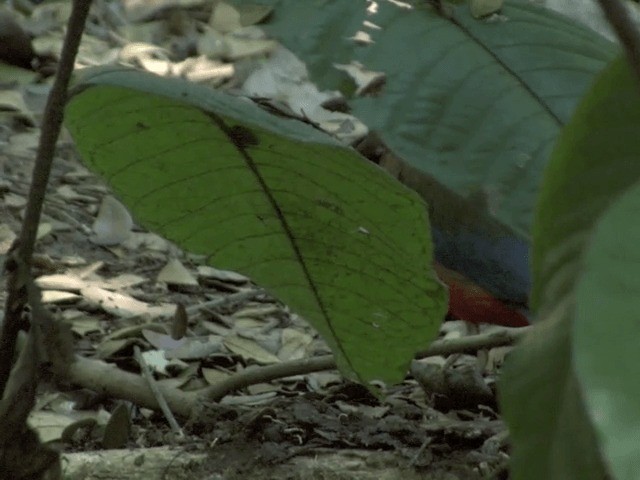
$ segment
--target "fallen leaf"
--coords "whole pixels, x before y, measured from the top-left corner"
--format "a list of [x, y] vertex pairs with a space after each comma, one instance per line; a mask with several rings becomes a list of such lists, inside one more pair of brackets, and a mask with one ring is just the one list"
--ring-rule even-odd
[[196, 287], [199, 286], [197, 279], [193, 276], [189, 270], [185, 268], [183, 264], [177, 259], [172, 259], [164, 266], [158, 274], [157, 280], [172, 285], [192, 287]]
[[224, 346], [232, 352], [241, 356], [245, 359], [250, 359], [261, 364], [269, 364], [280, 363], [280, 359], [260, 346], [253, 340], [243, 338], [236, 335], [230, 335], [223, 340]]
[[100, 307], [107, 312], [115, 316], [130, 317], [140, 315], [144, 315], [152, 317], [166, 317], [171, 316], [174, 312], [175, 306], [171, 304], [164, 304], [153, 306], [127, 295], [109, 291], [95, 286], [92, 286], [81, 289], [80, 293], [84, 299]]
[[133, 225], [133, 221], [130, 214], [124, 206], [112, 196], [108, 195], [104, 197], [97, 216], [92, 227], [95, 234], [90, 240], [94, 243], [105, 246], [118, 245], [129, 238]]

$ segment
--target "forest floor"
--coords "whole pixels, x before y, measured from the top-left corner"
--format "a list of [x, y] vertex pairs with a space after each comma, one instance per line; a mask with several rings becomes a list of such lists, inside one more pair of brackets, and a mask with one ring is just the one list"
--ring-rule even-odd
[[[166, 416], [107, 390], [96, 392], [86, 385], [58, 382], [42, 385], [29, 423], [44, 441], [54, 442], [64, 453], [67, 478], [242, 478], [317, 479], [404, 478], [460, 479], [507, 478], [508, 451], [506, 426], [501, 421], [495, 398], [495, 379], [506, 349], [499, 348], [473, 356], [433, 357], [414, 366], [441, 378], [444, 372], [475, 372], [472, 376], [489, 393], [480, 399], [464, 387], [455, 391], [424, 390], [429, 381], [418, 382], [413, 376], [387, 390], [381, 400], [361, 386], [344, 380], [336, 371], [321, 371], [254, 384], [230, 393], [214, 405], [207, 405], [190, 418], [177, 417], [179, 431], [170, 429]], [[44, 209], [34, 261], [34, 275], [46, 302], [58, 320], [69, 325], [74, 335], [76, 355], [108, 362], [127, 372], [140, 373], [137, 347], [160, 385], [186, 392], [197, 391], [256, 365], [267, 365], [330, 354], [325, 343], [302, 318], [268, 295], [241, 274], [219, 270], [203, 264], [203, 259], [187, 254], [160, 237], [137, 226], [130, 229], [128, 215], [101, 180], [84, 168], [67, 133], [59, 143]], [[51, 81], [26, 72], [1, 86], [0, 101], [5, 107], [0, 116], [0, 257], [5, 255], [19, 231], [26, 202], [44, 102]], [[132, 35], [150, 22], [134, 20], [112, 32], [104, 14], [118, 2], [98, 2], [91, 27], [84, 41], [79, 64], [99, 64], [122, 60], [124, 50], [138, 68], [176, 68], [175, 50], [171, 61], [148, 56], [153, 39], [135, 53], [122, 34]], [[184, 49], [199, 39], [196, 31], [184, 26], [201, 19], [210, 3], [204, 1], [200, 7], [179, 14], [169, 9], [154, 12], [157, 32], [167, 32], [156, 48], [166, 48], [169, 43]], [[40, 47], [55, 57], [62, 33], [64, 2], [24, 21]], [[218, 60], [212, 84], [238, 85], [224, 68], [226, 64]], [[441, 337], [454, 338], [467, 333], [461, 322], [449, 322]], [[176, 17], [182, 23], [184, 35], [175, 35]], [[119, 237], [117, 242], [104, 241], [109, 236]], [[186, 306], [186, 316], [174, 312]], [[7, 297], [2, 285], [0, 302]]]

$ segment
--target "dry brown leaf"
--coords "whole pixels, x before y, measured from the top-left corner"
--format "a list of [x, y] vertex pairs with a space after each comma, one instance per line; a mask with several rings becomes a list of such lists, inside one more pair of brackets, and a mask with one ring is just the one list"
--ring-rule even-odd
[[100, 307], [107, 312], [115, 316], [130, 317], [139, 315], [153, 317], [169, 317], [174, 313], [175, 306], [171, 304], [164, 304], [153, 306], [141, 301], [137, 300], [130, 296], [124, 294], [113, 292], [94, 286], [81, 289], [80, 293], [84, 299]]
[[281, 341], [282, 345], [278, 353], [278, 357], [283, 361], [298, 359], [303, 358], [307, 355], [307, 347], [314, 341], [312, 336], [298, 330], [291, 328], [286, 328], [282, 330]]
[[213, 385], [219, 383], [228, 378], [231, 375], [227, 372], [216, 369], [210, 368], [202, 368], [202, 374], [208, 384]]
[[47, 303], [56, 303], [54, 304], [73, 302], [79, 299], [81, 297], [78, 295], [70, 292], [53, 290], [46, 290], [42, 292], [42, 302], [46, 304]]
[[164, 282], [170, 285], [193, 287], [200, 286], [197, 280], [185, 266], [177, 259], [171, 259], [161, 270], [158, 274], [157, 281]]
[[236, 335], [230, 335], [223, 340], [224, 345], [232, 352], [241, 356], [245, 359], [249, 359], [261, 364], [269, 364], [280, 363], [280, 359], [276, 356], [269, 352], [259, 345], [253, 340], [243, 338]]
[[225, 2], [219, 1], [214, 7], [209, 21], [209, 25], [218, 32], [225, 33], [231, 32], [242, 27], [240, 14], [236, 8]]
[[0, 224], [0, 255], [5, 255], [9, 250], [13, 242], [17, 236], [11, 229], [8, 225], [4, 224]]
[[237, 283], [240, 284], [249, 282], [251, 280], [249, 278], [243, 275], [236, 272], [226, 270], [222, 270], [209, 266], [203, 266], [197, 266], [197, 271], [199, 276], [205, 278], [210, 278], [225, 282]]
[[167, 359], [174, 359], [189, 360], [202, 359], [222, 351], [222, 339], [218, 336], [214, 335], [210, 335], [206, 337], [186, 337], [180, 340], [184, 342], [179, 346], [171, 350], [166, 351], [165, 355]]
[[106, 195], [103, 200], [96, 218], [92, 227], [95, 234], [90, 240], [99, 245], [108, 246], [117, 245], [123, 242], [129, 238], [133, 225], [133, 221], [128, 211], [120, 202], [110, 195]]

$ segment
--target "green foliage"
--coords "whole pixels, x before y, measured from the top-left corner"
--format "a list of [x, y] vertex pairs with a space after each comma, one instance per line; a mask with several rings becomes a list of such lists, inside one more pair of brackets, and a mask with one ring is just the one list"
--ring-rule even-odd
[[307, 318], [330, 345], [344, 374], [365, 383], [377, 379], [392, 383], [402, 380], [415, 352], [426, 347], [435, 336], [446, 311], [446, 294], [431, 269], [431, 245], [425, 203], [414, 193], [354, 152], [306, 124], [269, 115], [252, 103], [176, 79], [166, 79], [130, 70], [96, 69], [85, 72], [66, 108], [66, 123], [86, 163], [105, 178], [139, 221], [190, 251], [207, 255], [212, 266], [244, 272]]
[[[332, 61], [346, 63], [345, 58], [359, 60], [366, 68], [387, 73], [387, 83], [379, 97], [352, 99], [353, 112], [380, 136], [403, 160], [465, 198], [484, 199], [486, 212], [522, 236], [528, 236], [540, 180], [554, 143], [565, 123], [571, 119], [554, 150], [552, 162], [545, 174], [534, 227], [534, 300], [543, 321], [510, 360], [501, 383], [501, 399], [514, 444], [514, 479], [565, 478], [602, 479], [607, 471], [619, 478], [635, 478], [639, 457], [636, 441], [639, 424], [640, 391], [624, 370], [634, 363], [639, 330], [635, 302], [638, 290], [637, 245], [638, 179], [640, 171], [638, 135], [640, 120], [637, 86], [621, 60], [606, 71], [573, 116], [574, 107], [599, 71], [614, 57], [617, 48], [591, 31], [528, 2], [508, 0], [501, 12], [505, 21], [491, 22], [472, 19], [465, 1], [458, 6], [446, 5], [452, 15], [441, 16], [423, 2], [415, 2], [417, 9], [403, 9], [389, 2], [377, 2], [378, 12], [365, 18], [382, 28], [368, 31], [374, 43], [364, 46], [348, 42], [358, 28], [345, 21], [332, 24], [330, 20], [357, 2], [335, 1], [321, 11], [313, 3], [278, 0], [279, 9], [270, 30], [308, 63], [316, 81], [330, 88], [338, 84], [326, 58], [317, 53], [335, 51]], [[294, 22], [287, 12], [308, 8], [307, 22]], [[436, 209], [447, 208], [440, 199], [421, 192]], [[432, 195], [442, 195], [442, 189], [434, 187]]]
[[[499, 394], [514, 442], [513, 479], [568, 478], [603, 479], [608, 471], [617, 478], [633, 478], [640, 458], [634, 442], [640, 425], [640, 391], [624, 370], [634, 362], [639, 329], [636, 316], [638, 226], [640, 158], [640, 99], [635, 82], [621, 59], [604, 72], [574, 113], [574, 107], [597, 73], [614, 57], [617, 48], [591, 31], [525, 1], [507, 0], [502, 12], [507, 21], [492, 23], [471, 18], [466, 4], [451, 6], [451, 17], [439, 15], [424, 2], [405, 10], [390, 2], [379, 2], [377, 14], [365, 14], [365, 1], [262, 0], [277, 7], [269, 30], [309, 64], [313, 80], [330, 89], [343, 85], [346, 78], [332, 64], [359, 61], [368, 69], [386, 72], [386, 84], [379, 97], [350, 99], [354, 114], [379, 133], [393, 152], [435, 182], [423, 196], [446, 212], [443, 190], [482, 206], [484, 213], [523, 237], [528, 237], [540, 180], [549, 158], [533, 224], [535, 300], [541, 322], [508, 362]], [[330, 343], [346, 375], [362, 380], [400, 380], [413, 353], [432, 339], [445, 309], [444, 294], [430, 271], [431, 250], [423, 203], [363, 159], [311, 128], [271, 116], [250, 105], [198, 87], [137, 74], [99, 71], [83, 81], [67, 110], [67, 123], [88, 163], [106, 177], [140, 220], [191, 251], [208, 254], [214, 265], [246, 272], [309, 318]], [[366, 18], [382, 28], [368, 30], [375, 42], [364, 47], [350, 40]]]
[[503, 415], [509, 426], [513, 448], [511, 460], [511, 478], [516, 480], [563, 479], [604, 480], [604, 469], [596, 443], [592, 425], [585, 408], [571, 355], [571, 343], [570, 320], [573, 312], [568, 305], [558, 305], [556, 310], [549, 314], [511, 355], [503, 370], [499, 385], [500, 401]]
[[[623, 59], [617, 59], [601, 76], [585, 97], [559, 139], [545, 175], [534, 225], [534, 247], [535, 299], [544, 322], [532, 338], [519, 349], [502, 380], [505, 415], [512, 430], [515, 444], [514, 469], [515, 478], [603, 478], [603, 468], [594, 464], [599, 450], [615, 478], [635, 478], [639, 453], [629, 435], [640, 428], [640, 392], [623, 367], [635, 359], [640, 331], [637, 320], [638, 262], [637, 245], [640, 238], [636, 219], [639, 210], [637, 184], [640, 179], [640, 145], [637, 140], [640, 129], [640, 97], [636, 80]], [[532, 398], [539, 411], [522, 410], [523, 402]], [[543, 459], [544, 470], [532, 469], [531, 458]]]
[[[618, 480], [631, 480], [637, 478], [640, 459], [637, 433], [640, 427], [640, 385], [628, 368], [637, 362], [640, 325], [638, 318], [640, 295], [640, 222], [640, 189], [637, 181], [605, 211], [594, 228], [590, 243], [583, 256], [583, 273], [576, 288], [576, 318], [573, 329], [576, 371], [583, 391], [583, 396], [601, 448], [611, 471]], [[632, 108], [640, 108], [638, 94]]]
[[[385, 72], [386, 83], [379, 96], [354, 99], [351, 103], [355, 115], [379, 134], [384, 142], [402, 159], [464, 198], [484, 199], [485, 207], [499, 221], [524, 237], [529, 235], [534, 203], [543, 170], [558, 134], [596, 74], [614, 57], [617, 47], [587, 28], [525, 0], [508, 0], [502, 8], [503, 21], [476, 20], [471, 16], [467, 2], [456, 5], [446, 3], [451, 18], [440, 15], [425, 1], [416, 1], [413, 10], [387, 1], [377, 2], [377, 13], [365, 14], [366, 1], [336, 0], [325, 2], [301, 2], [297, 0], [261, 0], [276, 7], [273, 22], [265, 26], [269, 31], [303, 59], [312, 73], [312, 79], [327, 88], [337, 88], [335, 63], [361, 62], [366, 69]], [[371, 35], [372, 43], [364, 46], [350, 40], [359, 29]], [[376, 24], [380, 29], [369, 29], [361, 25], [364, 19]], [[435, 205], [439, 197], [426, 197], [429, 205]]]

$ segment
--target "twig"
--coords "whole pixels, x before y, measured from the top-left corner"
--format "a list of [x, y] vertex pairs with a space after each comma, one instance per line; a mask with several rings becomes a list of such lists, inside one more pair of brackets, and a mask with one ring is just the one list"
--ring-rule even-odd
[[56, 145], [61, 128], [68, 88], [85, 23], [91, 4], [91, 0], [74, 0], [55, 79], [46, 104], [43, 115], [44, 120], [42, 125], [30, 190], [20, 236], [19, 255], [29, 266], [34, 247], [47, 185], [49, 180]]
[[623, 46], [629, 61], [639, 81], [640, 81], [640, 34], [629, 16], [625, 6], [618, 0], [598, 0], [601, 7], [608, 21], [612, 26]]
[[[250, 385], [280, 378], [336, 368], [336, 364], [332, 355], [317, 357], [252, 369], [233, 375], [229, 379], [200, 391], [186, 393], [178, 389], [157, 385], [171, 410], [178, 416], [188, 417], [202, 405], [219, 400], [230, 392]], [[69, 367], [66, 379], [70, 382], [98, 392], [126, 400], [158, 411], [159, 407], [157, 400], [140, 376], [119, 369], [115, 366], [101, 361], [83, 358], [78, 358]], [[435, 341], [430, 348], [419, 354], [417, 358], [463, 352], [470, 352], [483, 348], [490, 348], [513, 344], [528, 332], [531, 328], [521, 328], [451, 340]]]
[[[317, 357], [297, 360], [279, 364], [245, 370], [209, 387], [201, 394], [206, 401], [218, 401], [232, 391], [252, 385], [280, 378], [304, 374], [337, 368], [333, 355], [326, 355]], [[417, 354], [415, 358], [422, 358], [433, 356], [472, 352], [482, 349], [510, 345], [521, 338], [531, 329], [529, 327], [514, 329], [507, 329], [450, 340], [435, 341], [429, 348]]]
[[197, 314], [203, 310], [212, 309], [234, 302], [240, 302], [252, 299], [267, 292], [261, 289], [254, 289], [246, 291], [242, 291], [224, 296], [220, 298], [197, 304], [187, 307], [186, 310], [187, 315], [191, 316]]
[[[63, 45], [57, 73], [43, 113], [43, 119], [30, 190], [17, 246], [17, 256], [29, 268], [31, 264], [43, 203], [50, 174], [56, 143], [60, 133], [67, 90], [91, 2], [90, 0], [74, 0]], [[22, 327], [22, 313], [26, 300], [23, 289], [25, 285], [18, 285], [8, 289], [4, 320], [0, 337], [0, 392], [4, 391], [10, 372], [15, 349], [17, 336]]]
[[[68, 368], [65, 379], [69, 382], [105, 395], [130, 401], [137, 405], [155, 410], [160, 410], [159, 404], [145, 381], [139, 375], [122, 370], [116, 366], [99, 360], [78, 357]], [[170, 408], [176, 415], [188, 417], [197, 400], [195, 393], [185, 393], [178, 389], [157, 385]]]
[[136, 345], [134, 348], [134, 357], [140, 366], [142, 375], [145, 379], [155, 398], [160, 408], [168, 422], [173, 432], [182, 437], [184, 435], [165, 399], [156, 382], [144, 358], [141, 353], [140, 348]]

